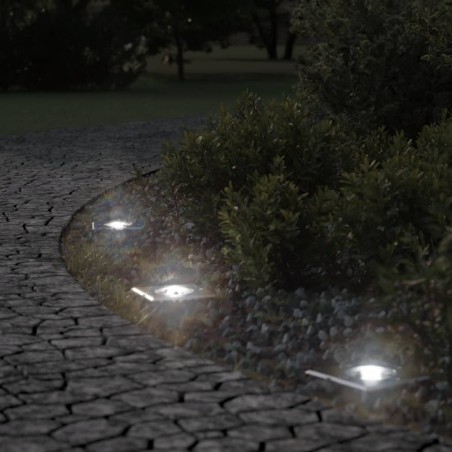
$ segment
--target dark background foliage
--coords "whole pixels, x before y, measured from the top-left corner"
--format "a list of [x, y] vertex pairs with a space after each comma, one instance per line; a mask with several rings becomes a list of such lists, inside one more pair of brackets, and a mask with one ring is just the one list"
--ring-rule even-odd
[[[189, 51], [210, 51], [212, 42], [219, 42], [224, 47], [228, 46], [231, 34], [241, 31], [249, 34], [251, 41], [266, 48], [269, 58], [276, 58], [280, 22], [284, 23], [284, 28], [288, 29], [293, 0], [274, 0], [270, 1], [254, 0], [225, 0], [213, 2], [204, 0], [111, 0], [97, 7], [91, 0], [3, 0], [0, 6], [0, 89], [56, 90], [125, 88], [146, 70], [146, 57], [161, 52], [167, 52], [174, 61], [179, 79], [185, 80], [185, 63], [184, 52]], [[296, 34], [288, 33], [285, 58], [291, 58]]]
[[452, 100], [452, 66], [447, 56], [452, 51], [451, 37], [452, 9], [450, 2], [439, 0], [432, 1], [412, 0], [371, 2], [366, 0], [347, 1], [343, 0], [319, 1], [301, 0], [293, 15], [293, 29], [301, 35], [315, 38], [317, 43], [301, 56], [299, 63], [300, 87], [316, 94], [335, 113], [344, 115], [362, 131], [382, 124], [390, 131], [404, 130], [408, 136], [413, 137], [418, 133], [423, 125], [439, 119], [442, 108], [450, 107]]

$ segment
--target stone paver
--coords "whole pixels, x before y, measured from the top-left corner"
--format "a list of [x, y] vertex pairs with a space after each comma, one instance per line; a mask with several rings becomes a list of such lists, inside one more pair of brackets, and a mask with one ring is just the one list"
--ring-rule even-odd
[[246, 378], [240, 373], [213, 363], [152, 337], [110, 311], [83, 290], [65, 268], [59, 250], [59, 240], [64, 227], [78, 209], [104, 191], [134, 177], [133, 165], [145, 172], [157, 167], [163, 139], [180, 137], [182, 121], [157, 121], [122, 126], [30, 134], [26, 136], [0, 138], [0, 452], [93, 452], [190, 451], [199, 452], [234, 451], [336, 452], [401, 451], [452, 452], [452, 445], [433, 435], [420, 434], [352, 420], [346, 413], [323, 406], [306, 395], [272, 390]]

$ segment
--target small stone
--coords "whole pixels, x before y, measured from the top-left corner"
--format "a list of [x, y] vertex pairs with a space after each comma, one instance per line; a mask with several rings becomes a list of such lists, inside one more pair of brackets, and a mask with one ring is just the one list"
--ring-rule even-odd
[[248, 342], [246, 348], [251, 354], [260, 355], [262, 352], [262, 348], [254, 345], [252, 342]]
[[320, 341], [324, 341], [325, 340], [328, 338], [328, 334], [323, 330], [320, 330], [318, 333], [318, 337]]
[[253, 295], [249, 295], [245, 300], [245, 305], [248, 307], [253, 307], [256, 302], [256, 297]]
[[386, 311], [383, 310], [379, 312], [378, 317], [379, 318], [385, 318], [387, 315]]
[[354, 319], [350, 316], [346, 315], [344, 318], [344, 325], [347, 327], [345, 328], [350, 328], [354, 323]]
[[293, 317], [297, 318], [301, 318], [302, 316], [302, 311], [300, 309], [296, 308], [293, 311]]
[[439, 408], [440, 404], [438, 400], [434, 399], [433, 399], [429, 401], [424, 405], [425, 410], [429, 413], [429, 415], [433, 417], [433, 416], [437, 415]]
[[301, 322], [302, 326], [306, 326], [305, 327], [309, 325], [310, 325], [310, 321], [306, 318], [303, 318]]
[[435, 386], [438, 391], [443, 392], [447, 392], [449, 388], [449, 383], [446, 381], [441, 381], [437, 383], [436, 384]]
[[297, 340], [296, 339], [292, 339], [287, 345], [290, 350], [297, 350], [299, 348], [299, 344]]
[[288, 334], [286, 333], [285, 333], [282, 339], [282, 343], [285, 344], [290, 340], [290, 338]]
[[246, 329], [246, 333], [251, 334], [258, 330], [258, 329], [256, 325], [252, 325], [250, 326]]
[[262, 302], [262, 303], [266, 304], [270, 302], [272, 297], [269, 295], [267, 295], [263, 297]]
[[275, 354], [277, 354], [286, 350], [286, 345], [284, 344], [277, 344], [279, 345], [275, 346], [273, 350]]
[[345, 316], [346, 316], [345, 312], [341, 309], [335, 312], [335, 315], [338, 320], [344, 320]]
[[296, 289], [295, 294], [298, 298], [305, 298], [306, 296], [305, 289], [302, 287]]
[[353, 331], [352, 330], [351, 328], [347, 328], [342, 332], [343, 336], [347, 337], [351, 335]]
[[288, 358], [284, 363], [284, 367], [288, 370], [292, 370], [291, 369], [296, 367], [296, 365], [292, 359]]
[[320, 323], [322, 321], [322, 317], [323, 318], [321, 313], [318, 313], [316, 319], [316, 323]]
[[309, 359], [308, 355], [302, 352], [298, 352], [295, 357], [295, 359], [298, 365], [300, 366], [307, 363]]
[[269, 328], [264, 322], [261, 327], [261, 333], [263, 334], [267, 334], [269, 332]]
[[335, 337], [339, 332], [338, 328], [334, 326], [330, 328], [329, 333], [331, 337]]

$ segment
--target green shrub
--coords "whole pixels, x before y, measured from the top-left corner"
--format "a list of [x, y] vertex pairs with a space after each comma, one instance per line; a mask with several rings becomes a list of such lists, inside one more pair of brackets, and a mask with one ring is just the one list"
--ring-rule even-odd
[[211, 122], [209, 127], [199, 132], [186, 132], [179, 147], [167, 143], [163, 156], [163, 165], [160, 177], [169, 185], [173, 185], [184, 198], [187, 212], [197, 223], [198, 228], [206, 234], [219, 229], [217, 214], [221, 204], [223, 190], [231, 183], [235, 190], [242, 190], [243, 195], [250, 195], [254, 185], [249, 185], [249, 176], [255, 172], [261, 175], [269, 174], [274, 157], [279, 156], [285, 160], [285, 177], [299, 188], [300, 193], [313, 193], [318, 185], [337, 186], [341, 171], [350, 170], [353, 164], [353, 154], [350, 150], [350, 135], [336, 122], [326, 117], [315, 120], [314, 116], [319, 114], [312, 105], [302, 105], [292, 99], [264, 105], [258, 96], [248, 93], [239, 100], [235, 109], [231, 111], [221, 111], [217, 120]]
[[423, 126], [439, 119], [442, 108], [450, 108], [452, 101], [452, 67], [450, 53], [452, 9], [448, 1], [402, 0], [398, 1], [336, 0], [325, 2], [313, 2], [309, 0], [300, 0], [293, 16], [293, 29], [302, 36], [314, 38], [314, 43], [302, 53], [299, 60], [300, 90], [315, 96], [335, 114], [344, 116], [361, 133], [383, 125], [391, 132], [402, 130], [413, 139]]
[[408, 324], [422, 339], [432, 369], [439, 369], [443, 371], [448, 381], [452, 384], [452, 362], [446, 363], [443, 356], [450, 356], [452, 348], [452, 228], [447, 228], [437, 249], [431, 251], [418, 247], [416, 259], [407, 260], [405, 270], [402, 275], [398, 269], [393, 267], [379, 268], [379, 280], [380, 286], [383, 290], [376, 303], [383, 308], [392, 310], [392, 317], [394, 321], [402, 321]]
[[301, 194], [297, 186], [286, 178], [283, 157], [274, 157], [272, 172], [263, 176], [256, 171], [249, 179], [248, 185], [252, 189], [245, 189], [234, 190], [232, 183], [224, 190], [225, 200], [218, 214], [221, 230], [226, 240], [226, 244], [223, 248], [224, 255], [233, 263], [240, 266], [240, 274], [242, 278], [255, 288], [269, 284], [280, 285], [287, 285], [291, 275], [303, 252], [303, 219], [301, 215], [303, 208], [303, 200], [307, 194]]
[[307, 282], [306, 275], [311, 267], [321, 267], [323, 280], [339, 280], [346, 285], [376, 283], [381, 268], [394, 268], [402, 275], [418, 257], [420, 250], [434, 251], [440, 243], [446, 227], [452, 224], [452, 118], [444, 114], [439, 124], [425, 126], [414, 142], [401, 133], [391, 135], [382, 128], [376, 129], [363, 136], [353, 133], [342, 122], [332, 120], [309, 104], [305, 108], [294, 100], [288, 99], [265, 108], [256, 96], [249, 94], [243, 97], [233, 112], [222, 112], [219, 119], [202, 132], [187, 132], [180, 146], [167, 145], [160, 177], [167, 186], [171, 186], [184, 213], [195, 222], [195, 230], [220, 242], [227, 260], [240, 267], [240, 276], [253, 285], [268, 283], [289, 286]]
[[[376, 266], [379, 285], [383, 294], [378, 301], [384, 306], [394, 308], [399, 318], [409, 323], [424, 341], [427, 352], [433, 360], [432, 364], [435, 368], [444, 369], [447, 374], [448, 381], [452, 384], [452, 363], [448, 364], [442, 361], [442, 357], [452, 350], [452, 187], [452, 119], [444, 116], [440, 124], [424, 127], [417, 140], [415, 154], [425, 174], [425, 206], [417, 221], [416, 235], [412, 234], [412, 242], [409, 247], [409, 253], [399, 256], [395, 263], [386, 265], [382, 262]], [[419, 192], [418, 199], [423, 198]]]
[[[417, 246], [434, 248], [438, 246], [446, 227], [452, 223], [452, 167], [446, 163], [450, 156], [450, 149], [441, 144], [441, 139], [448, 135], [452, 129], [452, 119], [443, 121], [439, 126], [424, 129], [415, 145], [400, 133], [394, 137], [383, 161], [374, 160], [370, 162], [367, 155], [356, 171], [344, 174], [340, 190], [341, 196], [335, 208], [336, 229], [342, 230], [342, 243], [348, 250], [352, 250], [366, 262], [378, 265], [394, 265], [398, 259], [413, 258]], [[438, 137], [438, 146], [433, 137]]]

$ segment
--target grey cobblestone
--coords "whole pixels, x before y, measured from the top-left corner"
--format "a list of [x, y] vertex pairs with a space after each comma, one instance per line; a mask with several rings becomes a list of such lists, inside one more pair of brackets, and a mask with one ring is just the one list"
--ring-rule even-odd
[[133, 452], [141, 449], [143, 450], [147, 450], [148, 440], [140, 438], [122, 437], [118, 437], [108, 440], [98, 441], [87, 446], [87, 450], [90, 452], [109, 452], [113, 451], [124, 452]]
[[[418, 434], [401, 429], [384, 428], [323, 405], [304, 394], [277, 391], [250, 380], [243, 375], [152, 337], [110, 311], [83, 290], [65, 268], [59, 252], [59, 240], [63, 229], [77, 210], [104, 191], [134, 177], [133, 164], [145, 173], [156, 167], [164, 139], [180, 137], [182, 121], [171, 120], [78, 130], [66, 130], [0, 138], [0, 452], [132, 452], [149, 451], [240, 452], [265, 450], [278, 452], [403, 451], [452, 452], [452, 447], [433, 435]], [[193, 128], [202, 125], [202, 119], [194, 119], [186, 123]]]

